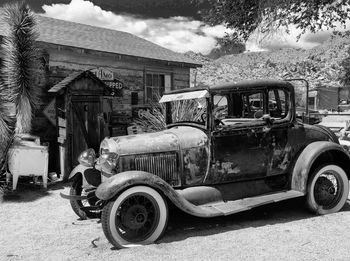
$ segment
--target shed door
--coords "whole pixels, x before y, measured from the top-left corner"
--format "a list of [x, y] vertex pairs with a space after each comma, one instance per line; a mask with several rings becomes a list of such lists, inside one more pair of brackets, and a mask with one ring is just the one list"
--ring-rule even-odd
[[101, 110], [100, 99], [97, 97], [86, 98], [80, 97], [72, 97], [72, 109], [71, 113], [72, 117], [71, 125], [72, 141], [72, 158], [73, 166], [77, 164], [77, 158], [82, 151], [88, 148], [93, 148], [97, 153], [102, 138], [103, 138], [100, 134], [100, 120]]

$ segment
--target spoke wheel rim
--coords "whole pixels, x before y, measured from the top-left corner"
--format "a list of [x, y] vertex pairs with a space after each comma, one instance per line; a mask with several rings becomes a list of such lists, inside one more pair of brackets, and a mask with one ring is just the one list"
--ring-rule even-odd
[[319, 176], [315, 182], [314, 189], [314, 195], [316, 203], [321, 206], [325, 209], [331, 209], [337, 205], [342, 198], [343, 190], [343, 183], [341, 178], [337, 172], [328, 170], [324, 172]]
[[[95, 206], [98, 200], [94, 193], [95, 192], [86, 192], [84, 188], [82, 188], [81, 183], [76, 189], [76, 194], [81, 196], [85, 196], [88, 198], [86, 199], [78, 200], [78, 203], [81, 208], [84, 207], [88, 207]], [[96, 214], [100, 212], [100, 210], [89, 210], [89, 212]]]
[[123, 200], [118, 208], [115, 219], [115, 223], [118, 234], [126, 241], [135, 243], [143, 241], [150, 237], [156, 229], [159, 222], [160, 216], [160, 210], [158, 205], [155, 199], [149, 195], [145, 193], [134, 193], [129, 196]]

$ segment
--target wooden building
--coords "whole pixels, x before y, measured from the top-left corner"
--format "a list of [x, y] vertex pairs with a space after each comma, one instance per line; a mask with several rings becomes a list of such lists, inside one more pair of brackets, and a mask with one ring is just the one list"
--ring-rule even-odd
[[[159, 46], [129, 33], [60, 20], [38, 15], [38, 28], [39, 34], [38, 45], [41, 51], [41, 61], [40, 68], [37, 68], [36, 83], [43, 91], [42, 104], [36, 115], [33, 132], [43, 140], [50, 143], [50, 170], [56, 170], [57, 154], [58, 149], [57, 138], [59, 134], [59, 127], [57, 123], [55, 92], [47, 92], [52, 88], [67, 78], [84, 71], [90, 71], [107, 85], [112, 91], [109, 96], [111, 106], [109, 134], [114, 136], [127, 134], [126, 129], [133, 121], [139, 109], [147, 107], [150, 101], [154, 100], [166, 90], [185, 88], [190, 88], [190, 69], [202, 66], [195, 61], [183, 55]], [[6, 35], [6, 26], [0, 22], [0, 38]], [[95, 90], [98, 94], [98, 86]], [[0, 60], [2, 55], [0, 50]]]

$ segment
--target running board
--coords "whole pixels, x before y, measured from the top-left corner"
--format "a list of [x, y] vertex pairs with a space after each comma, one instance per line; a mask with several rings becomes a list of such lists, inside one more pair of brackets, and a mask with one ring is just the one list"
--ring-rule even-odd
[[88, 199], [87, 196], [75, 195], [67, 195], [61, 192], [60, 191], [60, 196], [65, 199], [74, 200], [84, 200]]
[[289, 199], [303, 196], [305, 194], [299, 191], [289, 190], [291, 191], [286, 191], [269, 194], [258, 196], [231, 201], [223, 202], [217, 202], [210, 204], [201, 205], [200, 207], [205, 211], [206, 210], [212, 212], [218, 212], [222, 215], [228, 215], [244, 211], [263, 205], [272, 203]]

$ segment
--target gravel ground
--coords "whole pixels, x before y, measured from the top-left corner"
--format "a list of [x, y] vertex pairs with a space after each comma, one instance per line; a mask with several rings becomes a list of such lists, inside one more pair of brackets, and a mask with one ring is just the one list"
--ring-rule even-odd
[[68, 192], [68, 185], [56, 184], [46, 191], [37, 187], [20, 185], [16, 193], [0, 198], [0, 260], [144, 260], [285, 260], [350, 260], [350, 201], [341, 212], [325, 216], [314, 216], [308, 213], [303, 207], [303, 201], [299, 199], [261, 207], [253, 210], [231, 216], [208, 219], [196, 218], [175, 210], [170, 213], [168, 228], [163, 238], [155, 244], [129, 249], [116, 250], [106, 239], [102, 231], [101, 225], [98, 220], [79, 221], [71, 209], [68, 201], [63, 199], [59, 196], [60, 192]]

